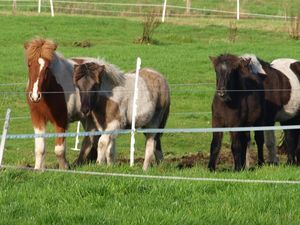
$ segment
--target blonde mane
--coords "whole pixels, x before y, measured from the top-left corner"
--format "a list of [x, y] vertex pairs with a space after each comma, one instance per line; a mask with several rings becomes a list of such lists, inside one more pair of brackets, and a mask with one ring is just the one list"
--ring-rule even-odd
[[51, 61], [52, 61], [54, 53], [57, 47], [57, 44], [53, 41], [49, 39], [37, 38], [34, 39], [24, 44], [25, 52], [28, 62], [37, 61], [40, 57], [46, 60]]

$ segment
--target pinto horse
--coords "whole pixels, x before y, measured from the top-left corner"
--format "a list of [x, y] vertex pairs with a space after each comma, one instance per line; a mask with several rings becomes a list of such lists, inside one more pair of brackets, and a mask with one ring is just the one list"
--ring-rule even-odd
[[[54, 124], [56, 132], [61, 133], [66, 131], [70, 122], [74, 121], [81, 120], [84, 126], [85, 130], [93, 130], [93, 122], [87, 118], [82, 118], [82, 114], [80, 111], [81, 103], [80, 105], [79, 93], [75, 91], [75, 87], [73, 84], [73, 68], [76, 62], [81, 62], [88, 61], [88, 58], [76, 59], [73, 60], [64, 58], [55, 52], [57, 45], [51, 40], [38, 38], [24, 44], [26, 60], [28, 68], [28, 81], [26, 89], [27, 96], [27, 100], [29, 107], [33, 126], [35, 134], [44, 134], [46, 130], [46, 125], [48, 121]], [[45, 145], [45, 141], [43, 137], [35, 137], [35, 169], [44, 169]], [[69, 167], [65, 154], [65, 137], [57, 137], [55, 140], [55, 151], [59, 164], [59, 168], [66, 169]], [[88, 154], [92, 147], [92, 137], [85, 137], [80, 155], [76, 161], [80, 163], [89, 158]]]
[[[227, 54], [216, 57], [210, 57], [214, 67], [216, 75], [216, 92], [213, 99], [212, 106], [212, 127], [234, 127], [257, 126], [262, 126], [263, 122], [264, 104], [264, 98], [262, 78], [252, 73], [248, 66], [250, 60], [245, 60], [236, 56]], [[249, 130], [244, 132], [230, 132], [231, 142], [231, 148], [234, 159], [234, 169], [238, 171], [245, 167], [247, 146], [250, 140], [250, 134]], [[214, 132], [212, 142], [211, 140], [210, 157], [208, 168], [212, 171], [216, 169], [216, 163], [220, 150], [223, 136], [223, 132]], [[255, 131], [255, 139], [258, 150], [258, 164], [261, 165], [264, 163], [263, 150], [264, 138], [263, 131]]]
[[[99, 131], [107, 131], [121, 129], [131, 126], [134, 83], [135, 79], [135, 73], [129, 73], [125, 74], [114, 66], [103, 61], [97, 61], [79, 65], [75, 65], [74, 74], [74, 83], [80, 91], [81, 104], [81, 112], [87, 116], [91, 114]], [[136, 125], [137, 128], [164, 128], [168, 117], [170, 104], [170, 96], [168, 84], [162, 75], [153, 69], [145, 68], [139, 72], [139, 89], [137, 106]], [[143, 167], [144, 171], [149, 167], [150, 161], [154, 154], [158, 163], [163, 159], [163, 155], [161, 147], [161, 133], [146, 133], [146, 142], [145, 157]], [[99, 138], [98, 147], [98, 155], [97, 162], [100, 164], [105, 163], [110, 164], [114, 162], [115, 152], [115, 136], [111, 134], [104, 134]]]
[[[300, 80], [300, 61], [293, 59], [277, 59], [270, 63], [266, 62], [251, 54], [241, 56], [241, 58], [251, 60], [249, 66], [254, 74], [262, 74], [266, 77], [263, 82], [265, 91], [265, 126], [274, 126], [275, 121], [279, 121], [282, 125], [295, 125], [300, 124]], [[284, 130], [284, 134], [286, 138], [288, 156], [287, 163], [290, 164], [300, 164], [300, 132], [299, 128], [294, 130]], [[265, 139], [266, 145], [269, 151], [269, 161], [273, 164], [278, 164], [279, 162], [277, 155], [276, 142], [274, 131], [265, 131]]]

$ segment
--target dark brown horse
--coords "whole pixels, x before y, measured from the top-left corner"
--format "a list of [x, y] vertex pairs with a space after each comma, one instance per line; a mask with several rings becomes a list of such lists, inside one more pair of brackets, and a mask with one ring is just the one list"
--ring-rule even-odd
[[[270, 63], [264, 61], [258, 58], [254, 55], [247, 54], [240, 57], [245, 59], [250, 60], [249, 67], [254, 74], [263, 74], [265, 77], [264, 81], [265, 97], [265, 115], [264, 124], [267, 126], [274, 126], [275, 121], [279, 121], [282, 125], [296, 125], [300, 124], [300, 113], [299, 115], [300, 107], [300, 61], [293, 59], [277, 59]], [[294, 130], [284, 130], [287, 146], [288, 158], [287, 163], [292, 164], [300, 164], [300, 132], [299, 128]], [[274, 131], [265, 131], [265, 139], [266, 145], [269, 151], [269, 162], [273, 164], [278, 164], [279, 160], [276, 154], [276, 141]]]
[[[80, 111], [81, 103], [80, 105], [79, 93], [75, 91], [75, 87], [73, 84], [73, 66], [79, 61], [83, 62], [90, 60], [86, 58], [79, 59], [79, 58], [73, 60], [64, 58], [55, 52], [57, 46], [53, 41], [45, 39], [38, 38], [24, 44], [26, 60], [28, 68], [28, 83], [26, 88], [28, 105], [29, 105], [32, 122], [35, 134], [44, 134], [46, 131], [46, 125], [49, 120], [55, 127], [55, 132], [61, 133], [66, 131], [70, 122], [78, 120], [82, 120], [85, 130], [94, 130], [93, 122], [88, 118], [82, 118], [82, 114]], [[44, 169], [45, 145], [45, 141], [43, 137], [37, 137], [35, 140], [35, 169]], [[55, 140], [55, 151], [59, 164], [59, 168], [65, 169], [69, 167], [65, 154], [65, 137], [57, 137]], [[85, 148], [89, 148], [83, 150], [78, 158], [77, 162], [82, 162], [89, 157], [88, 154], [92, 148], [92, 143], [93, 137], [86, 137], [83, 142]]]
[[[216, 92], [213, 99], [212, 106], [212, 127], [234, 127], [257, 126], [263, 126], [264, 96], [262, 78], [252, 73], [248, 66], [250, 60], [245, 60], [236, 56], [227, 54], [216, 57], [210, 57], [216, 73]], [[240, 170], [245, 167], [247, 146], [250, 139], [250, 131], [244, 132], [230, 132], [231, 142], [231, 148], [234, 159], [234, 170]], [[223, 136], [223, 132], [215, 132], [211, 143], [210, 154], [210, 158], [208, 166], [210, 170], [216, 170], [216, 163], [220, 150]], [[263, 150], [264, 138], [263, 131], [255, 131], [255, 139], [258, 150], [258, 164], [261, 165], [264, 163]]]

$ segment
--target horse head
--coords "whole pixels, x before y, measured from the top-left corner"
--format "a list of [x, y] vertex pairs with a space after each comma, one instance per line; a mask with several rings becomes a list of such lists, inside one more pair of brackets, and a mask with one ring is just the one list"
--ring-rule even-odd
[[81, 108], [81, 112], [86, 116], [90, 114], [90, 113], [94, 108], [96, 104], [97, 96], [97, 91], [99, 91], [101, 84], [101, 78], [105, 70], [105, 66], [92, 62], [82, 64], [74, 66], [74, 72], [73, 81], [75, 85], [79, 90], [80, 92]]
[[29, 79], [27, 87], [28, 97], [31, 102], [37, 103], [41, 100], [42, 96], [42, 88], [45, 81], [49, 72], [49, 66], [52, 60], [54, 55], [54, 51], [56, 50], [57, 46], [52, 40], [38, 38], [24, 44], [26, 59], [27, 64], [28, 68]]
[[241, 89], [241, 76], [251, 73], [247, 66], [251, 60], [247, 59], [243, 59], [233, 55], [225, 54], [226, 55], [221, 55], [217, 57], [209, 57], [213, 64], [215, 70], [216, 76], [216, 92], [218, 97], [224, 102], [228, 102], [232, 100], [232, 92]]

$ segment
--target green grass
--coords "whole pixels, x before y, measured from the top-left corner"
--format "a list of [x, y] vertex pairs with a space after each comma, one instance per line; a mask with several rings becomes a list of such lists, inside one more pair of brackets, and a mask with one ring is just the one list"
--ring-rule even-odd
[[[24, 62], [23, 43], [36, 36], [40, 36], [54, 39], [59, 45], [58, 49], [65, 57], [78, 56], [102, 57], [126, 71], [134, 68], [136, 57], [141, 56], [143, 66], [152, 67], [162, 72], [170, 83], [172, 100], [170, 117], [167, 124], [167, 128], [187, 128], [210, 127], [210, 106], [214, 88], [215, 76], [208, 56], [215, 56], [224, 52], [238, 54], [253, 53], [266, 60], [282, 57], [299, 58], [298, 41], [290, 39], [286, 30], [289, 22], [264, 20], [242, 20], [237, 22], [238, 29], [236, 43], [228, 42], [228, 28], [230, 20], [210, 19], [170, 19], [169, 23], [161, 25], [153, 36], [158, 45], [139, 45], [133, 43], [142, 33], [142, 23], [134, 18], [87, 17], [57, 16], [53, 18], [46, 16], [6, 16], [0, 14], [2, 32], [0, 37], [1, 51], [0, 83], [25, 83], [17, 86], [0, 86], [0, 118], [4, 118], [7, 107], [12, 109], [12, 117], [29, 116], [24, 92], [27, 79], [27, 70]], [[17, 171], [8, 169], [0, 172], [0, 224], [202, 224], [299, 224], [299, 187], [295, 185], [241, 184], [181, 181], [151, 180], [54, 173], [47, 172]], [[211, 134], [164, 134], [162, 141], [166, 159], [160, 167], [155, 166], [145, 173], [151, 175], [251, 179], [300, 180], [299, 168], [286, 166], [274, 167], [267, 166], [239, 173], [232, 172], [230, 163], [221, 161], [217, 173], [210, 173], [206, 168], [207, 159], [197, 162], [194, 168], [179, 170], [177, 166], [182, 156], [187, 156], [200, 152], [207, 156], [210, 142]], [[22, 140], [7, 140], [3, 164], [18, 165], [34, 165], [33, 139]], [[140, 161], [132, 168], [118, 161], [117, 165], [111, 167], [87, 165], [75, 169], [85, 171], [128, 173], [142, 174]], [[13, 119], [8, 133], [32, 133], [33, 129], [29, 118], [24, 119]], [[117, 141], [117, 158], [129, 159], [129, 136], [121, 134]], [[53, 139], [48, 139], [47, 144], [46, 167], [55, 168], [57, 163], [53, 151]], [[136, 157], [143, 158], [144, 140], [143, 135], [138, 135]], [[91, 48], [81, 48], [73, 46], [74, 41], [90, 41]], [[71, 162], [77, 157], [78, 152], [68, 151], [68, 158]], [[225, 135], [223, 148], [228, 148], [229, 144], [228, 135]], [[196, 84], [198, 83], [211, 83], [192, 86], [178, 86], [174, 84]], [[74, 138], [68, 138], [68, 148], [73, 147]], [[209, 112], [206, 114], [179, 114], [186, 112]], [[71, 124], [70, 131], [75, 132], [75, 124]], [[231, 154], [223, 150], [222, 156]], [[48, 132], [54, 132], [50, 124]], [[254, 154], [257, 150], [252, 146]]]
[[[103, 0], [99, 1], [95, 0], [76, 0], [74, 1], [58, 2], [54, 1], [54, 8], [56, 13], [70, 13], [106, 15], [117, 15], [134, 16], [134, 13], [143, 13], [153, 9], [151, 7], [139, 7], [131, 5], [126, 5], [127, 4], [145, 4], [162, 5], [164, 0]], [[241, 13], [246, 13], [265, 14], [282, 16], [293, 15], [299, 11], [299, 0], [272, 0], [268, 1], [260, 0], [240, 0], [240, 9]], [[193, 0], [191, 8], [216, 10], [232, 12], [236, 12], [236, 0], [212, 0], [208, 1], [202, 0]], [[167, 15], [174, 14], [185, 15], [185, 1], [181, 0], [172, 0], [167, 2], [169, 6], [177, 6], [177, 8], [171, 7], [167, 7]], [[37, 12], [37, 2], [32, 0], [33, 1], [17, 2], [17, 11], [21, 12], [26, 11]], [[209, 12], [207, 11], [191, 10], [192, 14], [200, 16], [222, 15], [222, 13]], [[2, 2], [0, 6], [0, 10], [11, 10], [12, 6], [11, 2]], [[42, 12], [50, 12], [50, 5], [48, 1], [44, 1], [42, 5]], [[157, 10], [161, 10], [163, 7], [156, 7]], [[225, 13], [224, 15], [234, 16], [235, 15]], [[110, 4], [96, 4], [98, 3], [112, 3]], [[125, 5], [120, 5], [120, 3], [125, 3]]]

